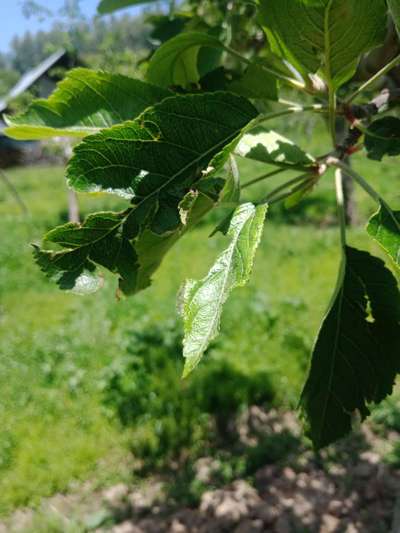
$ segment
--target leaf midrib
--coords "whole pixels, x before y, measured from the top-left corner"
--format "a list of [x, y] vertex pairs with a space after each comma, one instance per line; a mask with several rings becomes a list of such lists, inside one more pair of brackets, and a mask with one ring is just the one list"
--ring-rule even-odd
[[[227, 250], [229, 250], [228, 259], [229, 257], [229, 268], [226, 268], [223, 277], [223, 287], [217, 300], [216, 312], [212, 318], [210, 322], [210, 326], [207, 334], [204, 338], [205, 339], [201, 347], [197, 352], [196, 359], [198, 358], [199, 354], [203, 354], [209, 343], [211, 339], [212, 332], [218, 322], [218, 319], [221, 313], [217, 311], [222, 308], [223, 298], [226, 290], [227, 282], [231, 268], [232, 260], [238, 240], [239, 240], [241, 232], [249, 220], [254, 216], [255, 210], [252, 211], [243, 223], [240, 229], [236, 234], [230, 245]], [[218, 258], [217, 262], [219, 261], [223, 254]]]

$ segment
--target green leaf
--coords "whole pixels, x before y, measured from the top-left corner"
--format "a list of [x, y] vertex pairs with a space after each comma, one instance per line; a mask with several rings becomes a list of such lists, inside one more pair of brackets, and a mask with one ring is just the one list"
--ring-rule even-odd
[[232, 82], [228, 87], [229, 90], [248, 98], [257, 99], [278, 100], [278, 89], [277, 80], [258, 64], [255, 63], [249, 66], [241, 78]]
[[202, 190], [205, 186], [201, 180], [198, 188], [187, 195], [181, 203], [192, 194], [193, 198], [187, 210], [185, 222], [179, 225], [175, 230], [164, 235], [158, 235], [146, 228], [136, 239], [131, 239], [130, 210], [120, 213], [105, 212], [89, 215], [83, 224], [67, 224], [58, 227], [46, 234], [44, 240], [55, 244], [65, 249], [61, 251], [51, 251], [34, 246], [34, 255], [37, 263], [43, 272], [63, 289], [82, 294], [94, 292], [102, 286], [102, 278], [96, 274], [96, 266], [101, 266], [119, 275], [119, 290], [126, 295], [133, 294], [151, 285], [151, 277], [160, 265], [164, 256], [174, 244], [206, 214], [217, 203], [221, 184], [214, 180], [213, 188], [208, 183], [207, 194]]
[[291, 141], [274, 131], [261, 127], [256, 127], [250, 132], [243, 135], [234, 152], [238, 155], [258, 161], [279, 166], [300, 168], [305, 170], [315, 164], [315, 159], [310, 155], [305, 152]]
[[79, 294], [90, 294], [96, 292], [102, 285], [102, 279], [95, 273], [95, 267], [91, 262], [87, 260], [87, 255], [84, 250], [82, 254], [80, 250], [73, 251], [53, 252], [41, 249], [35, 245], [34, 248], [34, 258], [39, 267], [46, 275], [49, 279], [58, 284], [59, 288], [63, 290], [67, 290]]
[[368, 130], [365, 136], [365, 146], [369, 158], [375, 160], [381, 161], [384, 156], [395, 156], [400, 155], [400, 119], [392, 116], [388, 116], [373, 122], [368, 128]]
[[394, 262], [396, 266], [400, 268], [400, 211], [393, 211], [387, 206], [382, 203], [377, 213], [373, 215], [368, 224], [367, 229], [369, 235], [375, 239], [391, 258]]
[[158, 0], [102, 0], [98, 6], [97, 10], [99, 14], [108, 14], [121, 9], [137, 5], [148, 3], [153, 3]]
[[394, 20], [397, 31], [400, 36], [400, 0], [387, 0], [389, 10]]
[[173, 94], [168, 91], [152, 85], [117, 74], [111, 74], [104, 72], [98, 72], [83, 68], [79, 68], [70, 71], [55, 91], [47, 100], [43, 99], [36, 100], [28, 107], [27, 111], [14, 117], [7, 117], [8, 128], [4, 131], [10, 137], [21, 140], [40, 139], [57, 136], [70, 136], [83, 137], [127, 120], [131, 120], [135, 118], [148, 107]]
[[204, 47], [222, 49], [223, 47], [220, 41], [215, 37], [207, 33], [195, 32], [185, 32], [169, 40], [159, 47], [152, 57], [150, 61], [147, 74], [147, 78], [150, 82], [163, 87], [167, 87], [180, 86], [186, 88], [190, 88], [193, 84], [197, 84], [201, 76], [198, 69], [198, 55], [201, 48]]
[[60, 278], [79, 279], [82, 270], [92, 272], [96, 264], [120, 275], [120, 292], [132, 294], [151, 284], [151, 277], [172, 245], [218, 202], [224, 183], [224, 179], [204, 175], [211, 161], [215, 161], [214, 174], [226, 163], [229, 157], [229, 149], [233, 149], [242, 131], [258, 113], [246, 99], [229, 93], [216, 93], [207, 95], [189, 95], [169, 98], [149, 109], [136, 120], [86, 138], [76, 149], [68, 171], [70, 183], [80, 190], [110, 190], [131, 198], [129, 209], [121, 213], [99, 213], [89, 216], [82, 225], [67, 224], [48, 233], [45, 239], [67, 249], [63, 252], [40, 250], [41, 266], [56, 282]]
[[218, 334], [223, 305], [234, 288], [242, 286], [248, 282], [253, 265], [255, 255], [262, 233], [267, 207], [263, 206], [256, 207], [248, 202], [238, 207], [231, 221], [230, 228], [228, 232], [231, 242], [227, 249], [220, 255], [206, 277], [199, 281], [190, 280], [186, 282], [182, 291], [181, 310], [184, 322], [184, 347], [183, 354], [186, 359], [184, 373], [185, 377], [197, 366], [209, 344]]
[[239, 169], [235, 159], [233, 155], [230, 155], [227, 165], [228, 174], [225, 183], [224, 187], [221, 193], [221, 197], [220, 202], [224, 207], [236, 207], [240, 200], [241, 189], [240, 184], [240, 180]]
[[309, 435], [316, 449], [322, 448], [347, 434], [351, 429], [353, 413], [357, 411], [363, 419], [369, 414], [368, 403], [379, 402], [391, 393], [396, 375], [400, 369], [400, 295], [395, 278], [382, 261], [365, 252], [346, 247], [336, 292], [329, 310], [323, 322], [314, 348], [310, 372], [301, 399], [301, 407], [307, 423]]
[[[54, 279], [56, 274], [61, 279], [80, 279], [81, 273], [93, 272], [97, 263], [120, 276], [119, 283], [120, 290], [126, 294], [134, 293], [136, 285], [137, 259], [136, 253], [123, 229], [123, 223], [126, 219], [125, 213], [102, 212], [87, 216], [83, 224], [69, 223], [52, 230], [45, 235], [45, 241], [56, 244], [67, 250], [63, 252], [50, 252], [36, 249], [36, 258], [39, 265], [48, 276]], [[61, 288], [68, 288], [64, 284]]]
[[385, 0], [259, 0], [261, 22], [266, 32], [273, 51], [284, 57], [306, 77], [310, 73], [319, 71], [329, 85], [335, 90], [354, 75], [361, 55], [383, 42], [386, 32], [387, 10]]
[[174, 229], [179, 222], [178, 204], [191, 187], [201, 176], [216, 155], [220, 154], [213, 164], [216, 171], [227, 161], [231, 150], [244, 129], [257, 115], [255, 108], [244, 99], [229, 92], [171, 97], [145, 111], [138, 119], [85, 138], [75, 149], [67, 171], [69, 184], [78, 191], [93, 192], [101, 191], [112, 192], [133, 200], [134, 204], [147, 212], [155, 208], [151, 230], [158, 234]]
[[186, 213], [184, 221], [174, 232], [163, 235], [159, 235], [147, 229], [140, 235], [135, 244], [135, 248], [138, 256], [138, 266], [136, 292], [144, 289], [150, 285], [152, 276], [159, 267], [163, 259], [167, 253], [173, 246], [184, 234], [195, 226], [203, 217], [207, 213], [213, 208], [218, 199], [217, 194], [213, 197], [203, 192], [200, 183], [200, 188], [195, 191], [191, 191], [192, 199], [191, 204]]

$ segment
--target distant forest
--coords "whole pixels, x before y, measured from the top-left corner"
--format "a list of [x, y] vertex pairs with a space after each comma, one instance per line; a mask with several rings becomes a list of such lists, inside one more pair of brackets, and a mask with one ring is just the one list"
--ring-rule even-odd
[[37, 65], [52, 53], [61, 48], [76, 51], [81, 61], [93, 68], [99, 68], [132, 75], [140, 75], [137, 69], [137, 65], [140, 59], [147, 56], [152, 47], [151, 25], [147, 22], [148, 16], [132, 16], [124, 14], [124, 16], [104, 18], [95, 17], [90, 20], [80, 20], [75, 17], [68, 17], [62, 21], [55, 21], [50, 31], [40, 31], [36, 33], [27, 32], [21, 37], [16, 36], [12, 41], [9, 54], [0, 53], [0, 98], [5, 95], [17, 81], [21, 75]]

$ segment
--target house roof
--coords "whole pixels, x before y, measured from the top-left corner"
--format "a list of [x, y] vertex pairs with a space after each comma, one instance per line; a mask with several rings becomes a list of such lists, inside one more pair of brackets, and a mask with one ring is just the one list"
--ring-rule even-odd
[[8, 102], [22, 94], [27, 90], [35, 83], [53, 66], [68, 52], [64, 49], [61, 49], [54, 53], [34, 68], [23, 75], [17, 83], [3, 100], [0, 100], [0, 113], [4, 112], [7, 108]]

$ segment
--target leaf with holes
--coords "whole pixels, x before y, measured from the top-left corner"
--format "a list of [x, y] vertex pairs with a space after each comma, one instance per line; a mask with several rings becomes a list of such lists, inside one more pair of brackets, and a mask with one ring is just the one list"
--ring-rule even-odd
[[120, 213], [106, 212], [89, 215], [83, 224], [69, 223], [56, 228], [45, 235], [44, 242], [55, 244], [63, 249], [59, 251], [43, 249], [34, 246], [34, 254], [37, 264], [46, 275], [58, 284], [61, 289], [83, 294], [94, 292], [102, 286], [102, 279], [96, 272], [96, 267], [100, 266], [119, 276], [119, 291], [126, 295], [133, 294], [151, 285], [151, 277], [160, 265], [165, 255], [173, 245], [207, 213], [217, 203], [222, 184], [217, 180], [213, 180], [213, 184], [199, 183], [197, 189], [187, 194], [193, 198], [185, 213], [185, 220], [175, 230], [164, 235], [159, 235], [146, 228], [136, 239], [131, 239], [130, 210]]
[[234, 288], [242, 286], [248, 282], [253, 265], [255, 255], [262, 233], [267, 207], [263, 206], [256, 207], [252, 204], [248, 203], [239, 206], [232, 217], [228, 234], [231, 239], [230, 245], [218, 258], [206, 277], [199, 281], [189, 280], [184, 285], [181, 295], [181, 311], [184, 322], [184, 347], [183, 354], [186, 360], [184, 372], [185, 377], [197, 366], [209, 344], [218, 334], [223, 305]]
[[367, 227], [367, 230], [370, 236], [373, 237], [392, 259], [397, 267], [400, 268], [400, 211], [392, 211], [387, 205], [381, 204], [381, 205], [378, 211], [370, 220]]
[[119, 283], [121, 291], [127, 294], [133, 291], [136, 284], [137, 256], [132, 246], [123, 231], [123, 224], [127, 216], [122, 213], [102, 212], [87, 216], [83, 224], [69, 223], [52, 230], [45, 235], [44, 240], [50, 243], [55, 244], [64, 249], [62, 252], [42, 250], [35, 246], [35, 260], [46, 275], [57, 282], [60, 288], [83, 292], [92, 292], [101, 286], [95, 282], [95, 265], [97, 264], [120, 276]]
[[21, 140], [42, 139], [57, 136], [83, 137], [122, 122], [134, 119], [148, 107], [173, 94], [168, 91], [160, 88], [122, 75], [95, 71], [83, 68], [79, 68], [70, 71], [55, 91], [47, 100], [43, 99], [35, 100], [23, 114], [7, 118], [8, 127], [4, 132], [10, 137]]
[[400, 369], [400, 295], [396, 280], [381, 260], [366, 253], [346, 246], [337, 288], [332, 303], [320, 329], [313, 353], [310, 372], [301, 399], [301, 408], [307, 423], [308, 433], [317, 450], [335, 441], [350, 432], [352, 425], [352, 414], [358, 412], [363, 419], [369, 414], [368, 404], [372, 402], [378, 403], [391, 393], [396, 375]]
[[[92, 271], [95, 264], [120, 275], [120, 290], [129, 295], [148, 286], [153, 273], [170, 247], [217, 202], [224, 185], [224, 179], [214, 176], [204, 176], [212, 160], [214, 174], [223, 167], [243, 131], [257, 115], [257, 111], [247, 100], [229, 93], [217, 93], [207, 95], [192, 95], [169, 98], [149, 109], [137, 119], [86, 138], [76, 149], [68, 170], [69, 183], [79, 190], [116, 192], [131, 199], [131, 204], [123, 213], [92, 214], [82, 225], [67, 224], [48, 233], [45, 239], [65, 248], [68, 252], [48, 252], [43, 249], [41, 267], [54, 278], [54, 269], [60, 265], [57, 276], [79, 278], [81, 268]], [[78, 255], [81, 260], [78, 266], [75, 260]]]
[[320, 72], [327, 83], [335, 90], [351, 78], [355, 72], [361, 55], [382, 43], [385, 37], [387, 16], [386, 0], [370, 0], [366, 1], [356, 0], [258, 0], [260, 7], [260, 19], [269, 39], [273, 52], [284, 57], [306, 77], [311, 73]]
[[[171, 97], [145, 111], [137, 120], [128, 122], [85, 138], [75, 149], [67, 171], [69, 184], [78, 191], [93, 192], [103, 191], [112, 192], [131, 199], [135, 207], [132, 216], [132, 223], [138, 212], [139, 220], [143, 218], [143, 210], [148, 213], [154, 208], [150, 229], [156, 233], [173, 230], [179, 222], [178, 204], [191, 187], [197, 182], [213, 160], [214, 172], [222, 167], [242, 132], [257, 115], [256, 109], [245, 99], [229, 93], [208, 94]], [[216, 160], [212, 158], [222, 152]]]

